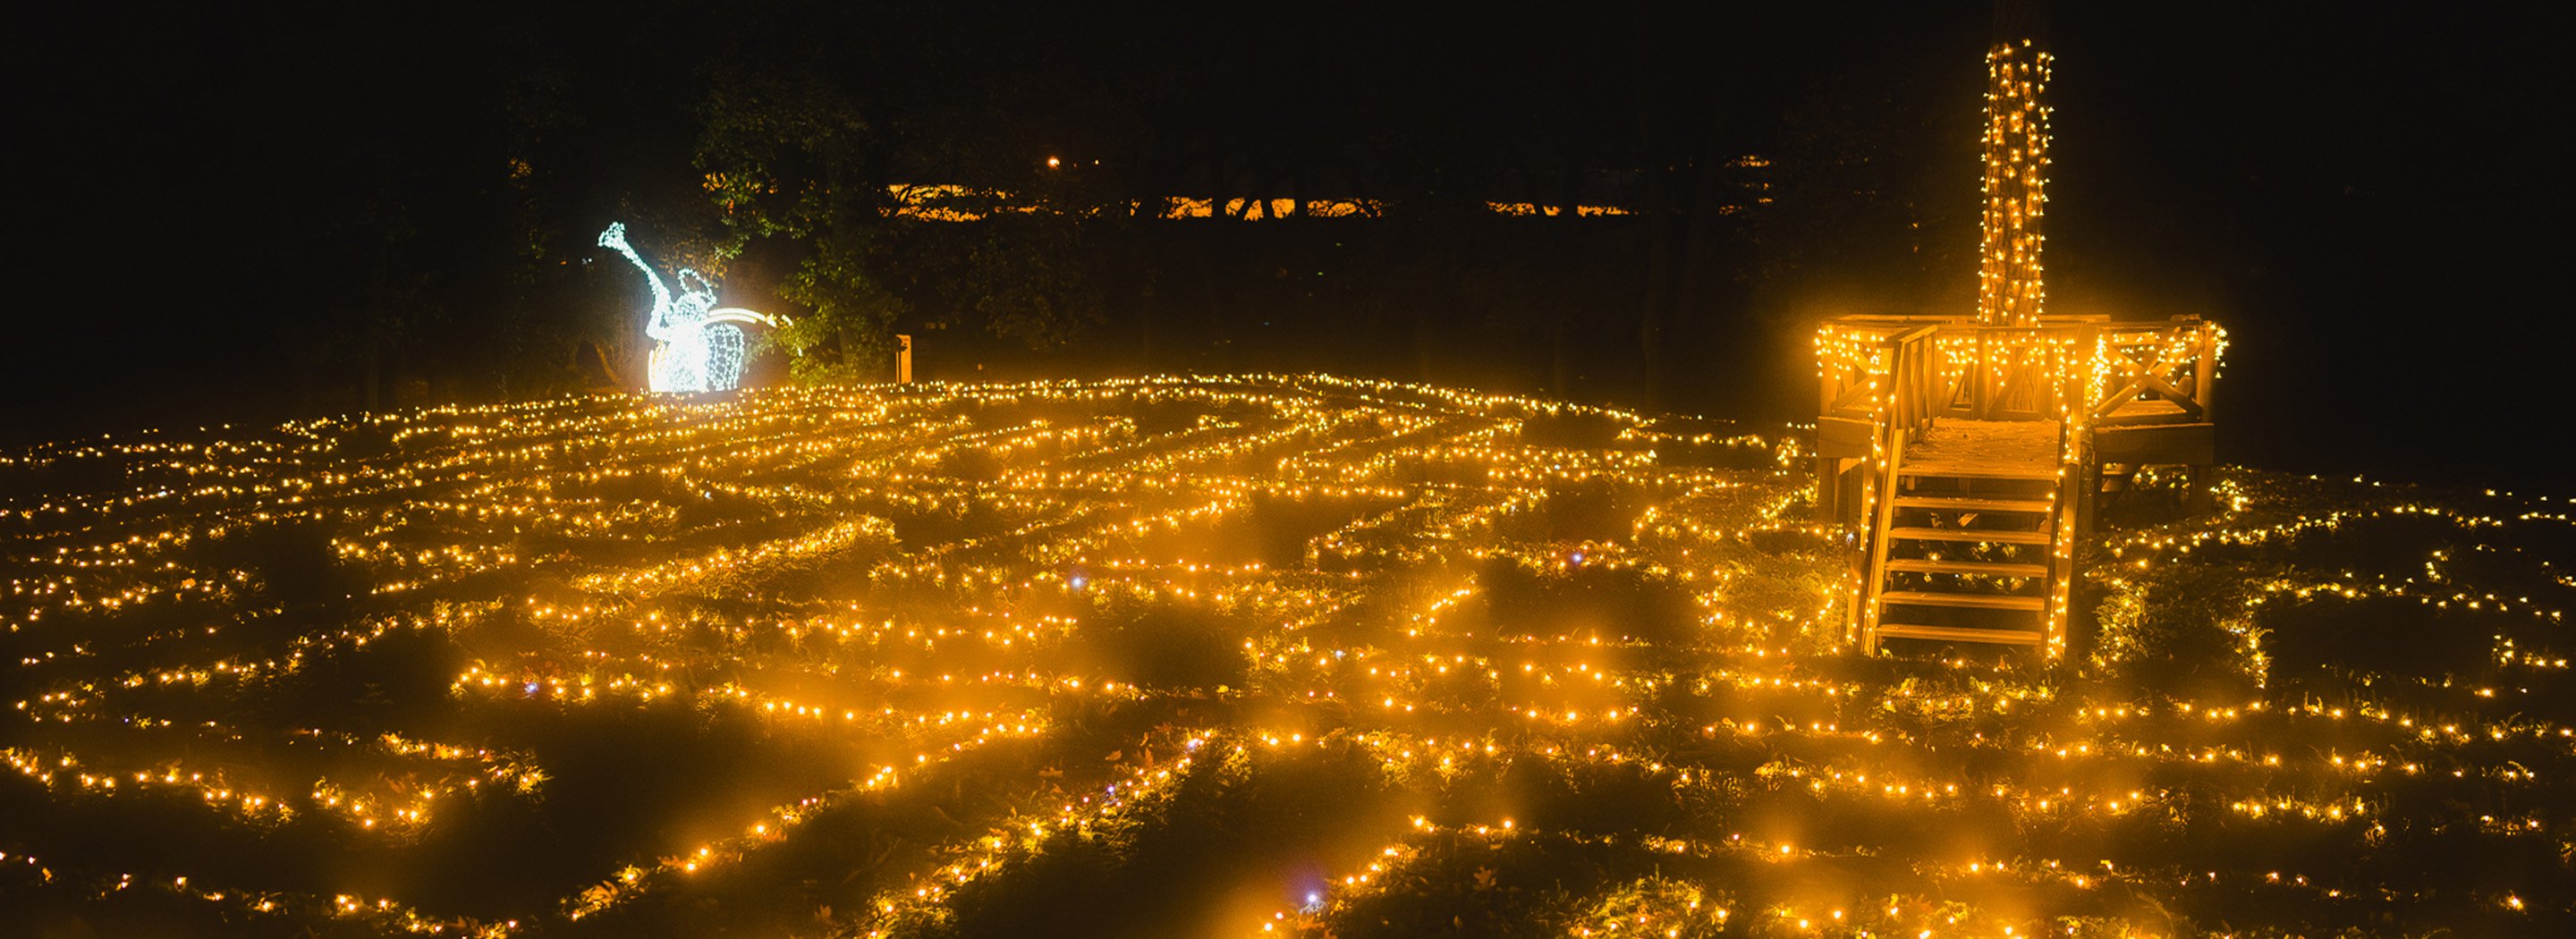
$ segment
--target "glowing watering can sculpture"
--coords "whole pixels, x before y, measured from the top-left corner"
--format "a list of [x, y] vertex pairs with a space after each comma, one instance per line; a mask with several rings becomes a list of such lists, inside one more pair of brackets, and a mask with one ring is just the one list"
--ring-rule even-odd
[[676, 300], [656, 272], [642, 260], [626, 239], [623, 223], [612, 223], [600, 236], [598, 245], [618, 251], [644, 273], [655, 300], [645, 331], [656, 343], [648, 368], [650, 391], [686, 393], [737, 388], [744, 363], [745, 343], [740, 324], [778, 325], [775, 317], [738, 307], [717, 307], [714, 285], [692, 269], [682, 268], [675, 275], [680, 291]]

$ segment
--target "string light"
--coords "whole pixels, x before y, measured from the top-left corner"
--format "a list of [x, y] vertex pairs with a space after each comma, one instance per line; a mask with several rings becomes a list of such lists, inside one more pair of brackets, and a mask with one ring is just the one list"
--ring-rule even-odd
[[[1324, 375], [751, 391], [727, 402], [616, 395], [364, 415], [246, 431], [152, 432], [0, 454], [0, 472], [121, 483], [0, 496], [0, 618], [18, 650], [7, 765], [48, 802], [407, 853], [482, 806], [541, 813], [574, 798], [548, 752], [495, 731], [650, 712], [860, 749], [841, 775], [676, 810], [682, 837], [642, 838], [558, 899], [509, 919], [606, 927], [773, 868], [757, 864], [853, 807], [989, 784], [976, 766], [1020, 766], [1036, 793], [998, 793], [955, 840], [893, 859], [826, 928], [849, 935], [949, 921], [982, 882], [1079, 843], [1119, 845], [1205, 792], [1249, 791], [1294, 765], [1345, 765], [1378, 788], [1346, 807], [1355, 843], [1319, 887], [1240, 922], [1244, 932], [1335, 932], [1448, 876], [1496, 890], [1568, 851], [1642, 866], [1569, 898], [1564, 921], [1606, 935], [1702, 929], [2042, 934], [2057, 918], [2146, 930], [2121, 898], [2143, 895], [2178, 911], [2276, 896], [2285, 931], [2388, 915], [2525, 917], [2558, 907], [2565, 892], [2530, 878], [2455, 895], [2375, 878], [2331, 859], [2455, 837], [2509, 851], [2561, 851], [2572, 833], [2554, 794], [2576, 759], [2576, 728], [2549, 707], [2568, 571], [2543, 548], [2572, 524], [2560, 501], [2231, 471], [2212, 515], [2109, 533], [2082, 595], [2101, 597], [2103, 642], [2066, 672], [1843, 656], [1839, 529], [1810, 520], [1809, 452], [1794, 432]], [[521, 929], [377, 892], [308, 891], [231, 870], [99, 866], [112, 850], [17, 843], [27, 829], [0, 823], [0, 888], [108, 898], [143, 890], [263, 923], [346, 918], [382, 931], [499, 935]], [[2299, 669], [2294, 614], [2325, 604], [2388, 604], [2457, 616], [2473, 649], [2451, 676]], [[251, 717], [302, 678], [416, 653], [423, 641], [458, 651], [424, 707], [438, 732], [360, 733]], [[363, 612], [316, 621], [274, 570], [230, 548], [283, 531], [312, 531]], [[2206, 609], [2198, 673], [2242, 679], [2185, 693], [2126, 681], [2167, 654], [2178, 609]], [[1141, 669], [1130, 645], [1140, 615], [1205, 626], [1208, 660], [1181, 672]], [[2214, 829], [2232, 838], [2331, 848], [2257, 865], [2169, 834]], [[2340, 566], [2355, 542], [2424, 546], [2367, 570]], [[1105, 741], [1082, 757], [1104, 716], [1165, 728]], [[1505, 780], [1558, 793], [1579, 815], [1506, 795]], [[2242, 585], [2182, 604], [2213, 575]]]
[[1982, 238], [1978, 321], [1983, 325], [2026, 327], [2040, 322], [2044, 299], [2042, 255], [2046, 173], [2049, 162], [2049, 125], [2051, 109], [2043, 103], [2052, 63], [2049, 53], [2035, 49], [2031, 40], [1993, 45], [1985, 55], [1989, 78], [1985, 102], [1984, 152]]

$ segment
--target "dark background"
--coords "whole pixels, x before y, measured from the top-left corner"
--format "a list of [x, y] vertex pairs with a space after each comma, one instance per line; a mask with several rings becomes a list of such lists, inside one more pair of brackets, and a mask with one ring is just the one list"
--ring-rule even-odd
[[[956, 182], [1034, 195], [1070, 214], [945, 226], [843, 211], [834, 224], [868, 252], [854, 267], [901, 302], [872, 324], [915, 331], [929, 378], [1316, 368], [1760, 419], [1798, 418], [1813, 402], [1803, 337], [1814, 317], [1847, 312], [1964, 312], [1973, 297], [1978, 97], [1994, 13], [1988, 3], [1499, 5], [1458, 13], [1385, 4], [642, 3], [605, 11], [526, 5], [419, 5], [396, 11], [125, 5], [39, 16], [21, 31], [9, 118], [21, 279], [36, 286], [8, 329], [6, 442], [429, 402], [562, 394], [638, 374], [635, 273], [591, 244], [607, 220], [625, 219], [652, 261], [674, 267], [733, 245], [725, 301], [801, 315], [780, 286], [820, 255], [818, 235], [748, 233], [701, 184], [751, 137], [795, 138], [797, 113], [855, 114], [841, 161], [781, 158], [770, 168], [872, 194], [888, 182]], [[2528, 5], [2082, 3], [2047, 11], [2057, 142], [2048, 252], [2050, 311], [2148, 318], [2197, 311], [2228, 325], [2235, 342], [2218, 394], [2222, 458], [2263, 467], [2565, 492], [2569, 310], [2560, 298], [2567, 100], [2552, 54], [2562, 32]], [[1172, 220], [1096, 211], [1175, 195], [1375, 199], [1385, 212], [1372, 219]], [[713, 131], [719, 91], [827, 88], [828, 106], [790, 103]], [[1576, 219], [1499, 217], [1485, 201], [1621, 205], [1628, 216]], [[865, 369], [880, 368], [881, 341], [861, 336], [833, 349]], [[774, 353], [754, 376], [783, 381]]]

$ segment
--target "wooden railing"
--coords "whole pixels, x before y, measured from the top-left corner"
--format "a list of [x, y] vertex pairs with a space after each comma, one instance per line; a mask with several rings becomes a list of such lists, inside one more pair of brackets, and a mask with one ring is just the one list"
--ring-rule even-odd
[[1933, 395], [1937, 373], [1933, 352], [1933, 340], [1938, 328], [1926, 324], [1906, 330], [1887, 340], [1891, 350], [1889, 423], [1904, 439], [1896, 443], [1911, 441], [1929, 427], [1934, 416]]
[[1938, 340], [1941, 363], [1941, 413], [1946, 416], [1993, 420], [2055, 420], [2064, 415], [2077, 390], [2066, 379], [2082, 370], [2071, 368], [2090, 346], [2092, 322], [2011, 327], [1962, 324], [1943, 328]]
[[1820, 415], [1873, 422], [1895, 416], [1910, 424], [1936, 416], [1991, 420], [2077, 420], [2082, 423], [2145, 421], [2206, 422], [2223, 335], [2214, 325], [2186, 315], [2163, 323], [2112, 323], [2101, 317], [2052, 317], [2033, 327], [1982, 326], [1962, 317], [1847, 317], [1828, 324], [1822, 336], [1832, 352], [1824, 360]]
[[1819, 403], [1821, 416], [1873, 422], [1890, 421], [1918, 434], [1935, 415], [1934, 406], [1938, 369], [1931, 343], [1946, 320], [1934, 318], [1891, 317], [1849, 319], [1829, 325], [1830, 340], [1843, 348], [1822, 364]]
[[2096, 387], [2087, 400], [2087, 416], [2094, 421], [2116, 420], [2121, 409], [2143, 400], [2168, 402], [2181, 419], [2196, 423], [2212, 422], [2211, 399], [2224, 335], [2215, 325], [2187, 315], [2163, 324], [2122, 324], [2103, 327], [2095, 363]]

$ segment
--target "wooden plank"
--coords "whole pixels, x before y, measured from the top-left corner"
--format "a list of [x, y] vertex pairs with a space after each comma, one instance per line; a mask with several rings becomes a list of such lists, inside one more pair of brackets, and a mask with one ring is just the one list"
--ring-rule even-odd
[[[2090, 392], [2089, 353], [2082, 353], [2083, 361], [2071, 359], [2061, 367], [2061, 387], [2059, 398], [2068, 411], [2081, 410]], [[2072, 350], [2092, 350], [2101, 348], [2101, 326], [2092, 322], [2074, 326], [2075, 341]]]
[[2126, 426], [2146, 424], [2202, 423], [2206, 422], [2193, 417], [2175, 402], [2141, 398], [2132, 400], [2105, 414], [2097, 416], [2093, 422], [2095, 426]]
[[1932, 540], [1958, 542], [1979, 542], [2032, 545], [2045, 545], [2050, 543], [2049, 533], [2041, 531], [2015, 531], [1945, 528], [1900, 527], [1891, 529], [1891, 538], [1922, 541]]
[[2091, 410], [2091, 416], [2098, 419], [2111, 415], [2134, 399], [2142, 390], [2138, 384], [2131, 382], [2124, 385], [2113, 394]]
[[1901, 474], [1907, 478], [1965, 478], [2028, 481], [2054, 481], [2057, 477], [2055, 466], [2024, 467], [1996, 465], [1992, 466], [1929, 464], [1914, 462]]
[[1897, 382], [1891, 415], [1908, 433], [1908, 439], [1925, 428], [1931, 418], [1931, 401], [1933, 377], [1932, 360], [1933, 342], [1938, 330], [1931, 326], [1920, 326], [1900, 334], [1894, 341], [1894, 363], [1893, 376]]
[[2141, 361], [2128, 350], [2115, 347], [2106, 349], [2110, 363], [2124, 383], [2101, 403], [2092, 407], [2089, 412], [2096, 418], [2110, 416], [2139, 396], [2149, 391], [2157, 392], [2197, 419], [2199, 407], [2188, 401], [2189, 397], [2162, 377], [2171, 367], [2160, 344], [2152, 350], [2155, 357], [2150, 361]]
[[1881, 637], [1951, 642], [1971, 642], [2025, 645], [2038, 645], [2043, 639], [2041, 632], [2030, 630], [1988, 629], [1917, 625], [1910, 624], [1885, 624], [1880, 627]]
[[1890, 426], [1886, 463], [1880, 467], [1879, 498], [1876, 515], [1871, 524], [1868, 563], [1863, 582], [1865, 594], [1862, 607], [1861, 642], [1865, 655], [1874, 655], [1878, 647], [1876, 629], [1880, 616], [1880, 592], [1884, 589], [1886, 574], [1884, 568], [1888, 548], [1889, 532], [1893, 524], [1896, 483], [1904, 448], [1899, 433]]
[[2198, 419], [2202, 412], [2200, 405], [2185, 393], [2166, 380], [2161, 375], [2149, 373], [2137, 376], [2138, 382], [2146, 387], [2159, 393], [2164, 399], [2181, 408], [2193, 418]]
[[2164, 376], [2174, 368], [2160, 348], [2152, 362], [2142, 363], [2123, 350], [2112, 348], [2108, 352], [2115, 360], [2125, 384], [2089, 412], [2096, 418], [2111, 416], [2142, 393], [2153, 391], [2194, 420], [2201, 420], [2205, 411], [2193, 394], [2180, 389]]
[[1848, 314], [1832, 318], [1837, 322], [1864, 324], [1884, 327], [1925, 325], [1946, 326], [1973, 325], [1974, 317], [1969, 315], [1941, 314]]
[[2044, 612], [2048, 603], [2044, 598], [2015, 596], [1913, 591], [1885, 591], [1878, 596], [1883, 603], [2037, 612]]
[[1947, 474], [1965, 471], [2036, 472], [2054, 478], [2060, 425], [2055, 421], [2005, 421], [1949, 419], [1938, 422], [1906, 450], [1907, 467], [1925, 474]]
[[2045, 577], [2049, 572], [2047, 566], [2039, 564], [1998, 562], [1915, 559], [1891, 559], [1886, 563], [1890, 571], [2023, 578]]
[[2140, 394], [2143, 389], [2135, 379], [2145, 368], [2124, 349], [2114, 345], [2103, 348], [2106, 364], [2122, 377], [2124, 383], [2090, 411], [2091, 416], [2098, 418], [2111, 414]]
[[1815, 460], [1816, 486], [1816, 519], [1830, 525], [1838, 525], [1841, 521], [1840, 497], [1842, 460], [1828, 456], [1820, 456]]
[[1863, 380], [1851, 384], [1826, 404], [1824, 410], [1828, 412], [1837, 412], [1854, 408], [1863, 400], [1877, 391], [1868, 380]]
[[2054, 501], [2047, 499], [2022, 499], [1991, 497], [1900, 496], [1893, 500], [1895, 507], [1951, 511], [2043, 513], [2051, 510]]
[[[2052, 658], [2064, 649], [2070, 601], [2072, 556], [2052, 550], [2050, 560], [2052, 577], [2048, 583], [2049, 598], [2042, 625], [2048, 641], [2048, 652]], [[2058, 503], [2060, 511], [2052, 517], [2052, 531], [2060, 544], [2080, 543], [2082, 536], [2077, 513], [2079, 502], [2061, 487]], [[2081, 480], [2080, 472], [2075, 478], [2067, 480], [2065, 485], [2073, 485]]]
[[2214, 330], [2195, 321], [2192, 328], [2197, 329], [2197, 349], [2193, 369], [2195, 390], [2193, 397], [2201, 406], [2203, 420], [2214, 420], [2212, 414], [2215, 371], [2217, 367], [2216, 335]]
[[1871, 456], [1873, 439], [1878, 426], [1871, 421], [1820, 415], [1817, 428], [1817, 454], [1822, 457], [1859, 459]]

